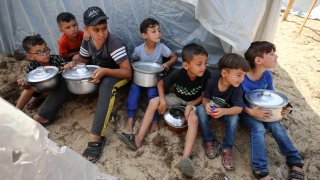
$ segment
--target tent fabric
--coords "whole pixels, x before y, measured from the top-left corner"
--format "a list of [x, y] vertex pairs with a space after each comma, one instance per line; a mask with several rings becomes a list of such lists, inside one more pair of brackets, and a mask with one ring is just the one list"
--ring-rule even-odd
[[0, 115], [2, 118], [0, 122], [0, 173], [1, 179], [10, 179], [57, 180], [71, 179], [84, 180], [98, 179], [105, 180], [113, 180], [117, 179], [116, 177], [99, 172], [97, 166], [86, 160], [79, 154], [65, 146], [59, 147], [52, 141], [48, 137], [48, 132], [45, 128], [18, 109], [1, 98], [0, 99]]
[[56, 16], [60, 13], [66, 11], [73, 13], [76, 17], [80, 28], [84, 27], [82, 17], [84, 10], [93, 5], [101, 7], [111, 19], [108, 20], [109, 30], [122, 38], [128, 47], [129, 55], [137, 45], [141, 44], [143, 40], [139, 31], [139, 26], [142, 20], [148, 17], [156, 18], [160, 23], [163, 34], [162, 41], [180, 57], [182, 47], [191, 42], [201, 43], [207, 50], [209, 54], [209, 66], [214, 66], [222, 55], [226, 52], [244, 52], [252, 40], [273, 40], [274, 30], [276, 28], [277, 18], [264, 18], [267, 13], [274, 14], [280, 7], [273, 4], [279, 4], [280, 0], [257, 0], [249, 1], [243, 0], [233, 1], [229, 0], [225, 1], [217, 0], [123, 0], [119, 1], [115, 0], [61, 0], [57, 1], [47, 0], [36, 0], [32, 1], [18, 0], [2, 1], [2, 5], [0, 8], [0, 24], [1, 28], [0, 39], [0, 53], [5, 54], [13, 54], [16, 49], [22, 51], [21, 42], [25, 36], [39, 33], [46, 41], [53, 54], [58, 52], [57, 40], [61, 35], [56, 22]]
[[[312, 1], [313, 0], [295, 0], [292, 7], [290, 11], [290, 13], [298, 16], [305, 17], [307, 14], [311, 5]], [[315, 19], [320, 20], [320, 1], [318, 0], [315, 5], [308, 18], [313, 19]], [[281, 10], [285, 10], [290, 0], [282, 0], [281, 6]]]

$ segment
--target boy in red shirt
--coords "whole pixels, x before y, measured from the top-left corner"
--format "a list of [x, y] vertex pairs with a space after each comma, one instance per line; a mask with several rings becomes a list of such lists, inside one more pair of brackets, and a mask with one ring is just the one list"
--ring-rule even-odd
[[74, 15], [68, 12], [61, 12], [57, 17], [57, 21], [60, 30], [63, 34], [59, 40], [58, 39], [59, 55], [62, 57], [69, 60], [75, 60], [79, 59], [79, 51], [84, 34], [84, 32], [80, 31], [78, 28], [78, 24], [76, 20]]

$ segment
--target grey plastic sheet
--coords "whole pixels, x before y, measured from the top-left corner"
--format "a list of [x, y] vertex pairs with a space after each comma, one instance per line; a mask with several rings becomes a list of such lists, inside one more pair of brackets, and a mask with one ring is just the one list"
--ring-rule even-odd
[[150, 17], [157, 19], [160, 23], [163, 34], [162, 42], [164, 43], [179, 56], [181, 55], [181, 50], [183, 46], [191, 42], [199, 43], [205, 47], [209, 53], [209, 66], [214, 66], [222, 55], [226, 52], [236, 52], [243, 53], [250, 43], [254, 40], [271, 40], [272, 42], [277, 22], [277, 18], [270, 18], [270, 14], [276, 17], [280, 10], [280, 0], [254, 0], [250, 1], [244, 0], [156, 0], [51, 0], [0, 0], [2, 5], [0, 7], [0, 53], [5, 54], [12, 54], [17, 50], [22, 51], [21, 43], [23, 38], [28, 35], [39, 33], [46, 41], [54, 54], [58, 52], [57, 41], [61, 35], [56, 22], [56, 16], [63, 11], [67, 11], [73, 13], [76, 17], [81, 29], [83, 26], [82, 14], [87, 8], [94, 5], [102, 8], [110, 19], [108, 20], [109, 30], [122, 38], [126, 44], [128, 49], [128, 53], [131, 54], [134, 48], [143, 42], [139, 30], [139, 26], [143, 19]]

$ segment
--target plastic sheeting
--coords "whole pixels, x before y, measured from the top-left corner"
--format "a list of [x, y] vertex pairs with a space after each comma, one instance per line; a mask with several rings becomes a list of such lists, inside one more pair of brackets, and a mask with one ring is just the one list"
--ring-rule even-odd
[[244, 52], [253, 40], [266, 40], [273, 41], [273, 37], [277, 22], [277, 18], [269, 18], [270, 12], [277, 12], [271, 14], [276, 16], [280, 8], [280, 0], [255, 0], [251, 1], [243, 0], [228, 0], [224, 1], [220, 0], [125, 0], [118, 1], [114, 0], [36, 0], [32, 1], [20, 0], [0, 0], [2, 5], [0, 8], [0, 24], [1, 28], [0, 45], [1, 49], [0, 53], [11, 54], [16, 50], [21, 50], [21, 41], [27, 35], [40, 33], [54, 53], [58, 53], [57, 46], [57, 41], [61, 34], [55, 21], [56, 17], [60, 12], [67, 11], [72, 13], [76, 16], [80, 27], [83, 27], [82, 15], [85, 9], [93, 5], [101, 7], [106, 13], [109, 18], [108, 22], [110, 31], [118, 35], [123, 39], [127, 46], [129, 55], [136, 46], [143, 42], [139, 30], [139, 26], [142, 20], [148, 17], [152, 17], [159, 20], [163, 34], [163, 42], [180, 57], [182, 47], [191, 42], [201, 43], [209, 53], [209, 66], [214, 66], [222, 55], [226, 52]]
[[81, 155], [66, 147], [59, 147], [52, 141], [48, 137], [48, 131], [38, 123], [16, 108], [1, 98], [0, 99], [0, 115], [1, 119], [0, 124], [0, 179], [20, 180], [24, 179], [41, 180], [57, 180], [72, 179], [81, 180], [104, 179], [113, 180], [118, 178], [106, 174], [100, 173], [97, 166], [84, 159]]

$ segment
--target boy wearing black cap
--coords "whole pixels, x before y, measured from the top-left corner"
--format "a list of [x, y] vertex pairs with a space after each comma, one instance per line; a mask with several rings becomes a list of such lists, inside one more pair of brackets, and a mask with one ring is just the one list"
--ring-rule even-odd
[[[99, 88], [99, 92], [98, 103], [96, 108], [88, 145], [83, 154], [86, 159], [94, 163], [98, 161], [101, 156], [106, 139], [105, 137], [106, 133], [106, 129], [110, 116], [115, 98], [116, 90], [127, 83], [129, 78], [132, 76], [132, 69], [127, 55], [126, 48], [121, 39], [108, 31], [107, 22], [108, 17], [105, 14], [99, 7], [89, 7], [84, 13], [83, 17], [85, 26], [84, 29], [90, 36], [89, 41], [83, 40], [80, 49], [80, 62], [88, 63], [98, 65], [101, 67], [95, 71], [90, 82], [95, 83], [100, 83]], [[72, 66], [75, 64], [70, 62], [67, 66]]]

